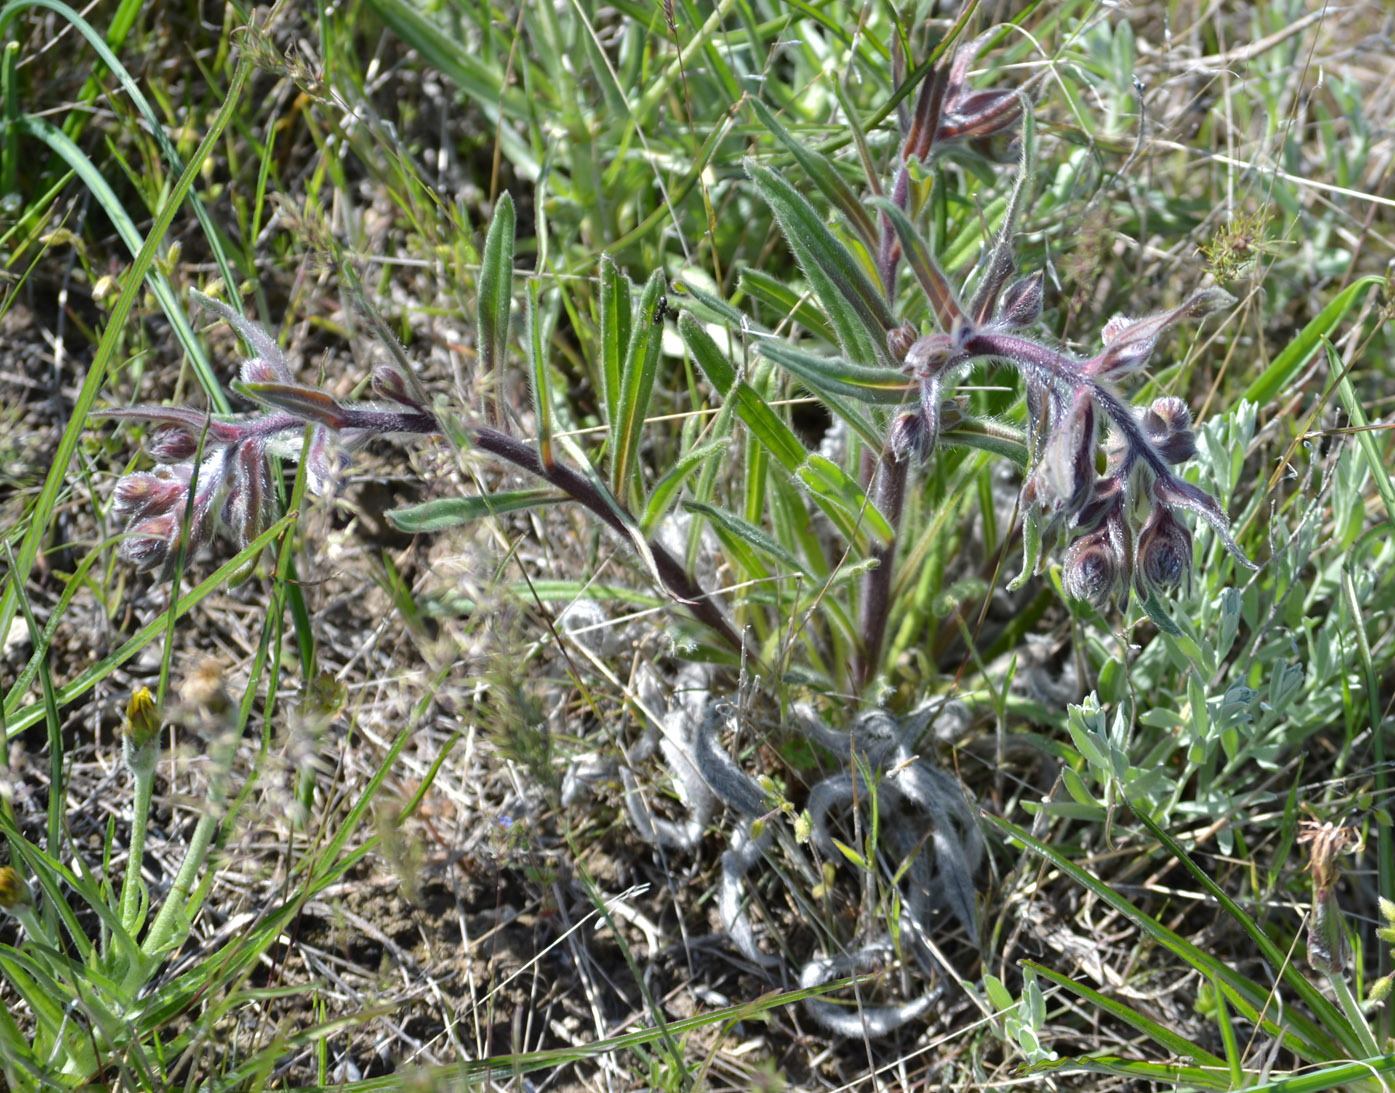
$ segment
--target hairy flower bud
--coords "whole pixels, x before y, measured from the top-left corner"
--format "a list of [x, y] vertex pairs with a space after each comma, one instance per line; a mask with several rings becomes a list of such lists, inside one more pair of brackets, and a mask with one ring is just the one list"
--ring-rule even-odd
[[1100, 609], [1104, 608], [1122, 584], [1123, 572], [1122, 561], [1107, 527], [1102, 527], [1096, 531], [1081, 537], [1070, 545], [1063, 568], [1063, 585], [1068, 595], [1077, 600], [1087, 602]]
[[138, 519], [164, 514], [187, 498], [188, 476], [176, 468], [162, 468], [154, 472], [140, 472], [129, 475], [119, 481], [113, 494], [111, 510], [115, 518]]
[[424, 409], [418, 399], [414, 397], [407, 379], [400, 369], [391, 364], [381, 363], [373, 367], [371, 378], [371, 387], [374, 393], [395, 403], [416, 409]]
[[1152, 512], [1139, 533], [1137, 542], [1135, 583], [1141, 595], [1167, 591], [1176, 587], [1190, 570], [1192, 559], [1192, 536], [1167, 506], [1158, 505]]
[[1093, 399], [1086, 390], [1077, 394], [1074, 404], [1065, 419], [1052, 425], [1043, 456], [1042, 469], [1047, 481], [1067, 512], [1076, 513], [1088, 501], [1096, 477], [1095, 458], [1097, 439], [1096, 413]]
[[1183, 400], [1170, 396], [1157, 398], [1150, 408], [1142, 414], [1142, 424], [1150, 440], [1163, 458], [1174, 465], [1184, 462], [1192, 457], [1197, 451], [1190, 411]]
[[908, 411], [898, 415], [892, 425], [888, 440], [888, 447], [893, 457], [899, 461], [912, 455], [923, 456], [928, 454], [931, 441], [929, 425], [923, 413]]
[[198, 441], [197, 437], [180, 428], [168, 428], [160, 430], [148, 446], [151, 456], [159, 464], [177, 464], [193, 459], [198, 450]]
[[26, 880], [11, 866], [0, 867], [0, 908], [8, 912], [31, 905], [33, 901], [32, 893]]
[[887, 332], [886, 339], [888, 350], [892, 360], [899, 363], [905, 361], [909, 351], [919, 336], [917, 328], [910, 321], [905, 321], [899, 326]]
[[999, 322], [1009, 327], [1019, 327], [1032, 325], [1038, 321], [1042, 313], [1044, 294], [1042, 273], [1038, 271], [1014, 282], [1005, 289], [999, 311]]
[[160, 723], [153, 698], [147, 688], [142, 687], [133, 693], [127, 705], [122, 734], [123, 763], [134, 774], [147, 774], [153, 771], [158, 760]]
[[949, 335], [937, 332], [919, 338], [907, 350], [904, 360], [905, 366], [921, 379], [939, 375], [949, 361], [951, 353], [958, 348], [953, 338]]

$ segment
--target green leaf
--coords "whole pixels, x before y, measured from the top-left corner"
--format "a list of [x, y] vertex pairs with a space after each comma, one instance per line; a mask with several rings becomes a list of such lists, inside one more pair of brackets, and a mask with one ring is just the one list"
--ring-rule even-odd
[[762, 122], [789, 150], [823, 196], [844, 215], [869, 252], [875, 252], [878, 244], [878, 234], [875, 224], [860, 199], [852, 190], [827, 157], [808, 148], [789, 131], [760, 99], [753, 96], [746, 100]]
[[756, 343], [759, 353], [789, 371], [816, 394], [851, 398], [858, 401], [888, 406], [898, 406], [915, 399], [915, 384], [906, 374], [896, 369], [858, 365], [837, 357], [830, 357], [803, 350], [777, 338], [769, 338]]
[[648, 412], [662, 341], [662, 323], [653, 319], [666, 288], [666, 281], [662, 270], [654, 270], [641, 295], [638, 312], [634, 319], [620, 378], [619, 394], [611, 427], [611, 487], [617, 497], [626, 497], [633, 481], [638, 496], [638, 467], [636, 461], [643, 425]]
[[[820, 339], [836, 345], [837, 337], [826, 317], [810, 301], [806, 293], [800, 293], [763, 271], [747, 267], [741, 270], [739, 283], [741, 290], [756, 300], [768, 305], [781, 319], [790, 318]], [[742, 320], [739, 314], [735, 322], [739, 324]]]
[[407, 533], [431, 533], [446, 530], [470, 522], [504, 513], [567, 501], [567, 496], [555, 490], [544, 488], [534, 488], [489, 495], [441, 498], [387, 512], [387, 518], [394, 528]]
[[670, 509], [683, 483], [706, 461], [726, 450], [730, 444], [730, 439], [724, 437], [709, 443], [697, 446], [682, 456], [674, 466], [662, 476], [652, 489], [646, 509], [641, 519], [641, 525], [647, 534], [652, 534], [653, 529]]
[[1384, 283], [1384, 276], [1371, 274], [1359, 278], [1345, 289], [1314, 318], [1304, 328], [1248, 387], [1242, 398], [1262, 406], [1267, 405], [1314, 355], [1320, 347], [1323, 338], [1329, 336], [1360, 296], [1370, 288]]
[[757, 526], [717, 507], [696, 501], [689, 501], [684, 504], [685, 510], [705, 517], [723, 532], [738, 539], [778, 563], [787, 571], [804, 575], [812, 580], [797, 556]]
[[830, 321], [845, 355], [860, 363], [891, 364], [885, 342], [886, 333], [897, 325], [885, 300], [847, 246], [835, 238], [806, 199], [775, 171], [747, 159], [744, 166], [764, 200], [770, 207]]
[[1226, 1065], [1225, 1060], [1201, 1047], [1165, 1026], [1130, 1007], [1035, 961], [1023, 960], [1022, 965], [1063, 988], [1093, 1007], [1106, 1013], [1147, 1036], [1172, 1055], [1184, 1058], [1199, 1066], [1220, 1068]]
[[878, 197], [873, 199], [873, 204], [888, 218], [900, 241], [903, 257], [918, 279], [941, 329], [946, 332], [953, 331], [957, 321], [964, 317], [964, 309], [946, 275], [920, 234], [903, 211], [888, 199]]
[[598, 319], [601, 365], [601, 375], [607, 422], [614, 429], [621, 388], [620, 378], [625, 352], [629, 342], [632, 311], [629, 279], [619, 272], [613, 259], [608, 255], [602, 255], [600, 262], [599, 314]]
[[499, 196], [481, 257], [478, 309], [478, 348], [480, 369], [489, 387], [488, 401], [492, 409], [491, 419], [497, 423], [501, 417], [498, 405], [506, 356], [512, 298], [515, 214], [512, 198], [507, 191]]

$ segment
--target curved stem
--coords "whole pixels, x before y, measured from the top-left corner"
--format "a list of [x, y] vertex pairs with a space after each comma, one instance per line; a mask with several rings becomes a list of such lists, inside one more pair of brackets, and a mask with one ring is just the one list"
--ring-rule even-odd
[[123, 928], [134, 936], [138, 928], [137, 918], [139, 913], [139, 881], [153, 788], [154, 774], [152, 770], [147, 772], [138, 771], [134, 773], [133, 816], [126, 869], [121, 894], [120, 916]]

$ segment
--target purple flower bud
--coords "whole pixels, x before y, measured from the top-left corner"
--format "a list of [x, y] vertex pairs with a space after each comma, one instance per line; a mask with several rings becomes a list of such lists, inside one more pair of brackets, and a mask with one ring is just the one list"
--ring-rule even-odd
[[179, 536], [181, 514], [171, 511], [137, 522], [128, 529], [128, 535], [119, 548], [119, 556], [138, 570], [143, 572], [167, 565], [172, 558]]
[[1169, 507], [1159, 505], [1153, 511], [1138, 535], [1135, 583], [1141, 596], [1154, 592], [1164, 592], [1176, 587], [1190, 570], [1192, 559], [1192, 535], [1176, 518]]
[[406, 377], [396, 365], [381, 363], [373, 367], [371, 379], [371, 389], [378, 395], [400, 405], [419, 410], [424, 408], [420, 402], [414, 395]]
[[128, 475], [118, 482], [113, 494], [111, 510], [113, 516], [130, 521], [156, 516], [168, 512], [187, 498], [188, 474], [180, 475], [179, 471], [188, 468], [179, 468], [148, 472], [139, 472]]
[[1042, 461], [1042, 470], [1048, 483], [1067, 511], [1073, 513], [1079, 510], [1089, 498], [1096, 477], [1095, 458], [1097, 435], [1095, 404], [1088, 391], [1081, 391], [1075, 396], [1074, 405], [1064, 421], [1055, 423], [1050, 431]]
[[959, 348], [951, 336], [943, 333], [932, 333], [916, 340], [907, 350], [904, 360], [905, 366], [918, 377], [923, 379], [939, 375], [948, 363], [951, 355]]
[[348, 466], [348, 457], [342, 450], [332, 431], [321, 426], [313, 429], [306, 457], [307, 489], [315, 496], [331, 498], [336, 494], [340, 478]]
[[1152, 443], [1167, 462], [1175, 465], [1190, 459], [1196, 452], [1196, 441], [1191, 426], [1191, 413], [1183, 400], [1175, 397], [1159, 397], [1142, 416], [1142, 424]]
[[1038, 322], [1042, 312], [1044, 295], [1043, 274], [1039, 271], [1014, 282], [1005, 289], [999, 312], [999, 322], [1010, 327], [1028, 326]]
[[157, 462], [163, 464], [175, 464], [185, 462], [192, 459], [198, 451], [198, 438], [179, 428], [166, 428], [161, 430], [148, 445], [151, 456]]
[[1106, 526], [1079, 538], [1069, 547], [1063, 569], [1063, 585], [1068, 595], [1075, 599], [1087, 602], [1102, 610], [1122, 585], [1123, 565], [1109, 528]]
[[916, 327], [907, 320], [900, 326], [889, 331], [886, 336], [888, 351], [893, 361], [900, 362], [905, 361], [909, 351], [919, 336]]
[[222, 522], [242, 549], [270, 523], [269, 505], [273, 502], [265, 442], [254, 440], [240, 445], [234, 452], [225, 472], [229, 483], [221, 514]]
[[908, 411], [898, 415], [892, 425], [889, 436], [888, 445], [891, 453], [896, 460], [900, 461], [912, 455], [925, 456], [929, 451], [929, 426], [923, 413]]

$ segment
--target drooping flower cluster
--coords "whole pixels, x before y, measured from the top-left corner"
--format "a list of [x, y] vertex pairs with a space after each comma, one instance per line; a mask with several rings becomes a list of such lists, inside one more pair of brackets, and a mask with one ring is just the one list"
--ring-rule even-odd
[[133, 472], [118, 480], [112, 499], [112, 516], [123, 522], [126, 533], [119, 555], [141, 571], [159, 569], [166, 578], [172, 573], [182, 544], [188, 557], [221, 532], [243, 550], [275, 520], [277, 503], [272, 460], [276, 457], [306, 461], [307, 489], [316, 496], [332, 496], [348, 463], [348, 454], [381, 434], [435, 434], [441, 429], [412, 373], [407, 368], [385, 363], [374, 368], [371, 385], [380, 402], [345, 404], [319, 388], [296, 383], [283, 353], [264, 329], [221, 302], [193, 292], [194, 300], [235, 327], [254, 356], [243, 363], [234, 390], [262, 406], [254, 412], [214, 416], [185, 407], [134, 407], [102, 411], [105, 417], [151, 423], [160, 428], [148, 448], [158, 466], [152, 471]]
[[[1024, 577], [1035, 570], [1042, 540], [1070, 539], [1062, 574], [1068, 594], [1101, 607], [1132, 585], [1144, 601], [1179, 584], [1190, 571], [1193, 540], [1177, 514], [1188, 509], [1209, 523], [1234, 555], [1249, 566], [1230, 533], [1228, 518], [1214, 499], [1173, 471], [1197, 451], [1189, 412], [1183, 400], [1165, 396], [1140, 409], [1119, 394], [1116, 384], [1146, 366], [1160, 337], [1184, 319], [1198, 319], [1234, 302], [1222, 289], [1200, 290], [1177, 308], [1138, 321], [1116, 316], [1104, 327], [1101, 352], [1085, 360], [1063, 353], [1028, 333], [1042, 313], [1043, 279], [1040, 273], [1019, 277], [1013, 253], [1014, 226], [1030, 187], [1034, 137], [1030, 108], [1018, 93], [997, 90], [969, 92], [963, 87], [968, 65], [980, 45], [974, 42], [923, 86], [903, 143], [903, 164], [890, 200], [881, 200], [883, 232], [879, 268], [888, 299], [893, 292], [897, 267], [904, 255], [926, 295], [939, 329], [923, 336], [909, 323], [887, 333], [888, 350], [914, 380], [919, 405], [894, 420], [888, 442], [894, 459], [927, 455], [935, 446], [956, 407], [947, 400], [957, 377], [979, 361], [1011, 366], [1024, 378], [1031, 464], [1023, 490], [1027, 562]], [[998, 237], [979, 266], [973, 297], [965, 304], [911, 225], [907, 163], [933, 153], [936, 143], [955, 137], [988, 135], [1020, 120], [1023, 124], [1019, 173]], [[1105, 470], [1096, 469], [1102, 451]]]

